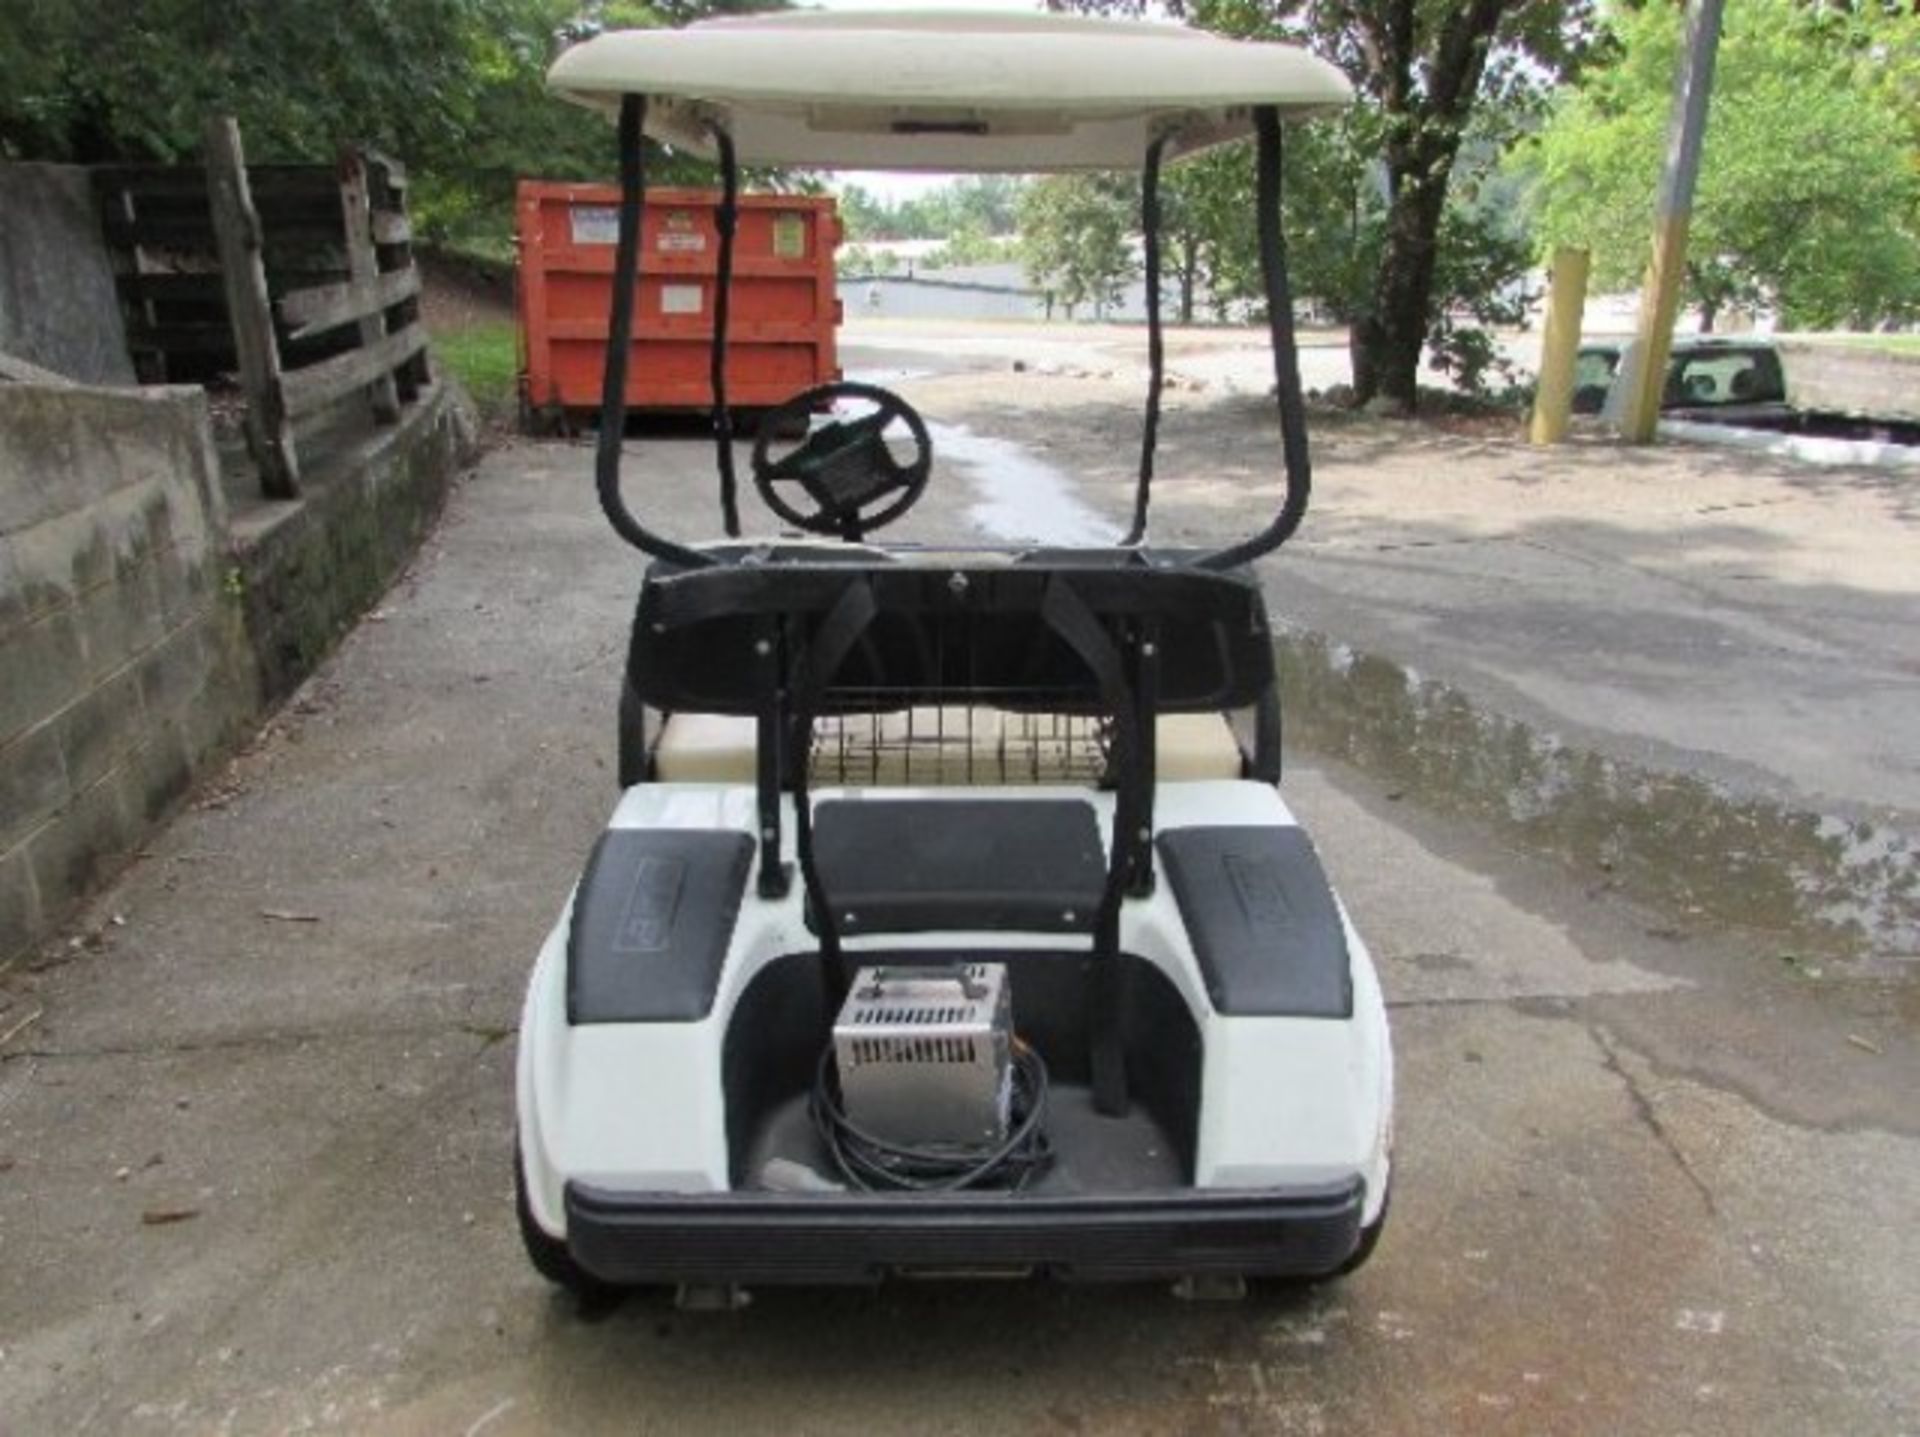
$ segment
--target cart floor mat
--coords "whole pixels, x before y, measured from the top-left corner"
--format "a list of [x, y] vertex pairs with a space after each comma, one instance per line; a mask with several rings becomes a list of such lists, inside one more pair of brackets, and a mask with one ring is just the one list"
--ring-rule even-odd
[[969, 931], [1089, 932], [1106, 880], [1106, 856], [1092, 804], [1080, 799], [822, 800], [814, 813], [814, 860], [840, 932], [847, 937], [876, 932]]
[[738, 831], [612, 829], [601, 835], [576, 894], [568, 942], [568, 1020], [574, 1024], [700, 1020], [711, 1010], [723, 962], [733, 933], [753, 854], [752, 838]]
[[1341, 916], [1318, 856], [1305, 832], [1295, 827], [1238, 826], [1174, 828], [1160, 833], [1156, 844], [1215, 1010], [1229, 1016], [1352, 1017], [1353, 1001], [1350, 962]]

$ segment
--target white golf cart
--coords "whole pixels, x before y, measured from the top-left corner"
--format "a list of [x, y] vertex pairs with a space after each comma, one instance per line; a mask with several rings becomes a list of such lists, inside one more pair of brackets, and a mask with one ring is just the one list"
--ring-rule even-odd
[[[1309, 468], [1279, 216], [1282, 119], [1338, 107], [1350, 92], [1334, 69], [1291, 46], [1228, 41], [1175, 27], [1050, 17], [797, 13], [603, 35], [567, 51], [549, 76], [560, 95], [616, 114], [623, 189], [596, 475], [612, 527], [653, 560], [641, 584], [620, 710], [621, 798], [534, 970], [520, 1028], [516, 1173], [522, 1230], [535, 1267], [567, 1287], [673, 1284], [688, 1298], [731, 1302], [750, 1284], [874, 1282], [890, 1276], [1042, 1274], [1074, 1279], [1174, 1280], [1190, 1290], [1238, 1291], [1246, 1278], [1331, 1276], [1365, 1260], [1387, 1215], [1393, 1069], [1383, 1001], [1368, 955], [1280, 794], [1280, 718], [1267, 616], [1250, 563], [1290, 537], [1307, 508]], [[927, 426], [902, 398], [869, 385], [830, 384], [763, 418], [752, 477], [768, 508], [800, 534], [741, 538], [725, 381], [726, 307], [715, 304], [712, 363], [723, 540], [697, 546], [663, 537], [629, 511], [618, 482], [642, 227], [642, 135], [718, 158], [724, 178], [717, 300], [726, 297], [738, 165], [1019, 172], [1142, 167], [1152, 369], [1133, 525], [1111, 548], [1021, 550], [887, 546], [867, 537], [917, 501], [933, 473]], [[1252, 134], [1286, 483], [1278, 515], [1258, 533], [1215, 553], [1155, 548], [1146, 536], [1161, 379], [1156, 191], [1163, 161]]]

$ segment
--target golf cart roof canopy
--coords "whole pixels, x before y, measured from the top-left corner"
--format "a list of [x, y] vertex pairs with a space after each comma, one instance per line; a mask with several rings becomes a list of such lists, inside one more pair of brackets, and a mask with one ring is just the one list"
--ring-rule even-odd
[[647, 95], [646, 132], [659, 141], [712, 158], [712, 124], [732, 134], [740, 163], [830, 169], [1032, 172], [1140, 168], [1150, 142], [1166, 136], [1168, 158], [1246, 136], [1252, 128], [1251, 106], [1271, 105], [1287, 118], [1326, 112], [1350, 103], [1351, 87], [1336, 68], [1291, 45], [1227, 39], [1175, 25], [1055, 15], [906, 10], [894, 12], [797, 11], [704, 21], [684, 28], [608, 32], [568, 49], [549, 70], [549, 85], [561, 97], [613, 114], [625, 94]]

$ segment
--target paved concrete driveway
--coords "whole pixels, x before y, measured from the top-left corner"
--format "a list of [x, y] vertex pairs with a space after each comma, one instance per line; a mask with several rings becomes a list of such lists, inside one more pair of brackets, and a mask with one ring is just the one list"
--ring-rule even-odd
[[[687, 1316], [645, 1299], [589, 1321], [545, 1289], [519, 1256], [510, 1209], [510, 1076], [522, 976], [613, 798], [611, 702], [639, 565], [596, 518], [583, 447], [496, 450], [462, 491], [413, 573], [251, 752], [103, 898], [77, 940], [0, 988], [0, 1424], [8, 1432], [1435, 1432], [1899, 1433], [1920, 1431], [1920, 1104], [1911, 989], [1814, 977], [1727, 934], [1635, 907], [1606, 883], [1503, 850], [1472, 825], [1431, 816], [1353, 773], [1295, 758], [1287, 784], [1383, 964], [1401, 1069], [1400, 1164], [1393, 1222], [1372, 1266], [1343, 1285], [1218, 1307], [1179, 1305], [1160, 1291], [902, 1285], [872, 1294], [768, 1293], [737, 1317]], [[706, 447], [684, 440], [641, 444], [635, 482], [688, 533], [709, 513]], [[929, 503], [928, 523], [960, 516], [981, 497], [954, 487]]]
[[[1455, 424], [1457, 432], [1315, 412], [1313, 514], [1285, 552], [1263, 568], [1272, 611], [1285, 628], [1298, 731], [1329, 752], [1349, 755], [1424, 798], [1508, 827], [1526, 844], [1611, 863], [1645, 891], [1883, 967], [1912, 966], [1920, 936], [1920, 470], [1821, 467], [1697, 444], [1632, 449], [1589, 437], [1550, 451], [1523, 445], [1511, 420]], [[1138, 331], [977, 326], [946, 332], [901, 325], [860, 329], [847, 363], [897, 375], [931, 416], [966, 420], [936, 434], [947, 467], [984, 491], [968, 516], [1002, 534], [1110, 542], [1131, 507], [1142, 384]], [[1218, 545], [1264, 521], [1276, 503], [1278, 475], [1269, 360], [1241, 332], [1193, 330], [1173, 335], [1151, 532], [1160, 544]], [[1302, 354], [1308, 372], [1345, 356], [1322, 345]], [[1034, 500], [1049, 485], [1071, 488], [1075, 508]], [[1475, 803], [1460, 792], [1463, 773], [1481, 790]]]

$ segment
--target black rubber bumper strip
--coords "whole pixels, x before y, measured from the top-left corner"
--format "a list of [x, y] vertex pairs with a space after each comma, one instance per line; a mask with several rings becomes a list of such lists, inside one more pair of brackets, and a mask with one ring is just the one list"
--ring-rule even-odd
[[1023, 1272], [1081, 1281], [1149, 1281], [1213, 1273], [1310, 1277], [1332, 1273], [1353, 1254], [1360, 1237], [1365, 1184], [1358, 1180], [1281, 1189], [1218, 1189], [1118, 1196], [785, 1194], [738, 1192], [696, 1195], [613, 1191], [573, 1182], [566, 1189], [569, 1247], [575, 1262], [598, 1279], [619, 1284], [713, 1283], [830, 1285], [871, 1284], [889, 1276], [984, 1275]]

